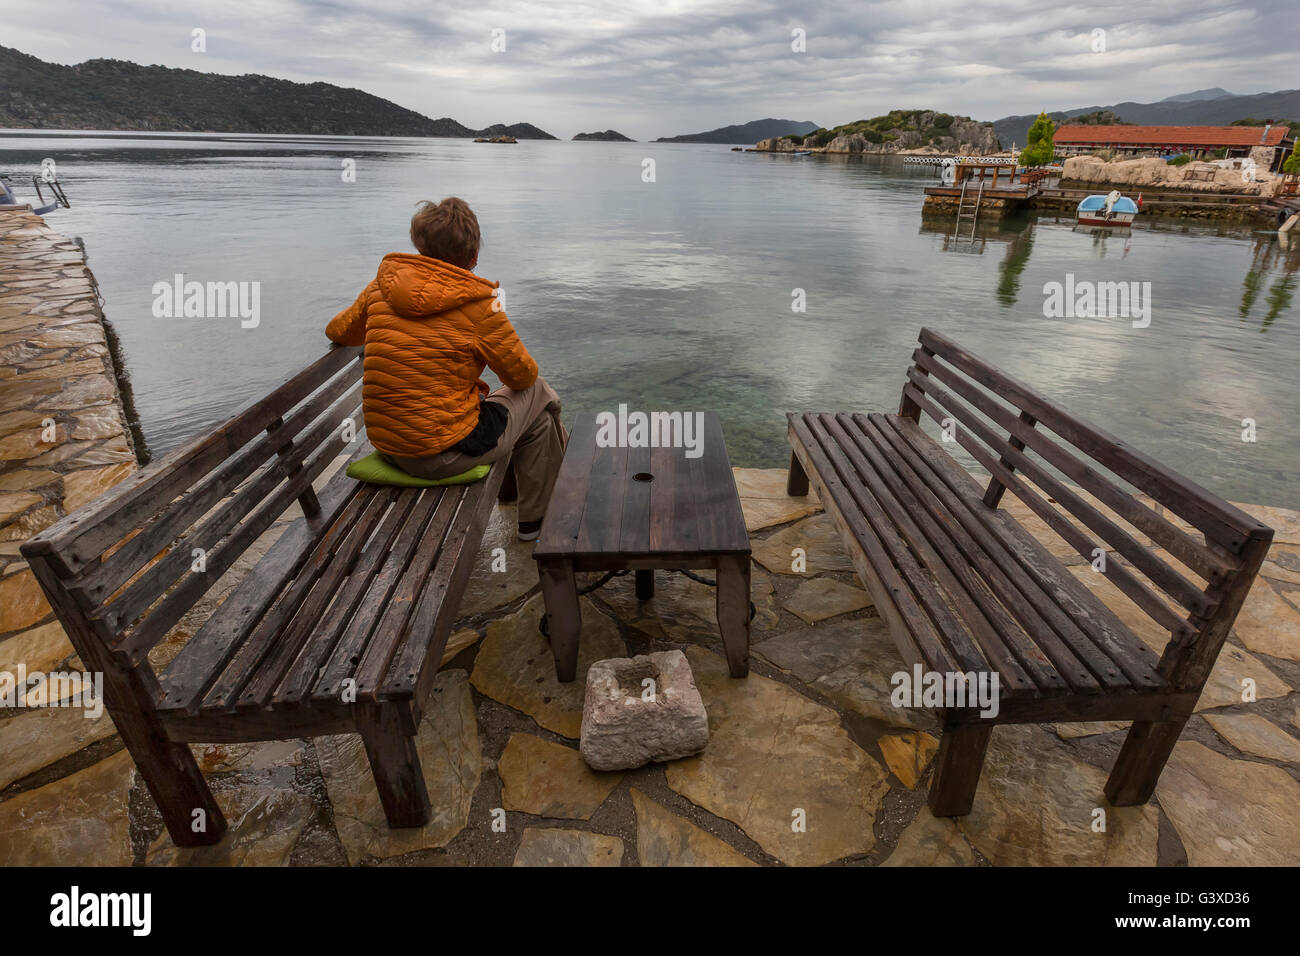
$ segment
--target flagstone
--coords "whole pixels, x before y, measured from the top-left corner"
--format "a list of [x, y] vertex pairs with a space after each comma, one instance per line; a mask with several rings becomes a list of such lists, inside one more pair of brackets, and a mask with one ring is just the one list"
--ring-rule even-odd
[[659, 804], [636, 788], [631, 788], [630, 792], [637, 820], [637, 850], [639, 866], [670, 867], [751, 867], [757, 865], [725, 842]]
[[189, 745], [204, 775], [217, 773], [239, 771], [264, 771], [279, 767], [296, 767], [302, 764], [305, 743], [301, 740], [243, 743], [210, 743]]
[[124, 749], [87, 768], [33, 790], [21, 793], [0, 803], [0, 866], [130, 866], [133, 856], [128, 831], [128, 798], [135, 766]]
[[445, 666], [462, 651], [478, 642], [481, 637], [478, 631], [466, 628], [457, 631], [449, 636], [440, 663], [440, 668]]
[[[657, 640], [711, 644], [719, 640], [716, 616], [716, 589], [680, 574], [657, 572], [655, 576], [655, 595], [648, 602], [636, 598], [634, 579], [630, 575], [613, 579], [596, 592], [618, 619]], [[772, 628], [779, 620], [771, 578], [759, 569], [754, 569], [751, 576], [750, 599], [755, 607], [752, 631], [759, 632]]]
[[[1128, 807], [1111, 807], [1103, 796], [1107, 773], [1072, 756], [1063, 742], [1032, 724], [995, 726], [971, 813], [956, 822], [970, 843], [994, 865], [1087, 866], [1155, 866], [1157, 861], [1158, 809], [1152, 804]], [[1105, 832], [1094, 831], [1098, 808], [1104, 812]]]
[[791, 496], [786, 493], [787, 469], [767, 469], [733, 468], [742, 510], [745, 517], [747, 529], [751, 532], [796, 520], [819, 511], [820, 505], [816, 491], [810, 488], [808, 496]]
[[[823, 513], [806, 518], [793, 525], [783, 528], [767, 538], [752, 542], [753, 557], [768, 570], [775, 573], [811, 576], [827, 571], [854, 571], [853, 566], [831, 518]], [[801, 572], [794, 570], [795, 549], [802, 549], [807, 568]]]
[[0, 415], [0, 437], [8, 436], [19, 430], [41, 427], [44, 417], [42, 413], [35, 411], [20, 410]]
[[693, 646], [686, 651], [709, 716], [710, 742], [703, 754], [668, 764], [665, 770], [668, 786], [695, 804], [738, 825], [767, 852], [790, 865], [817, 865], [870, 852], [875, 843], [873, 821], [889, 785], [883, 768], [852, 741], [834, 711], [805, 698], [787, 686], [752, 672], [745, 680], [730, 679], [724, 659], [718, 655]]
[[116, 730], [107, 712], [102, 710], [98, 717], [90, 717], [84, 708], [42, 706], [21, 711], [15, 716], [0, 724], [0, 789], [64, 758], [99, 740], [114, 736]]
[[28, 492], [15, 492], [13, 493], [0, 494], [0, 524], [6, 524], [18, 515], [39, 504], [44, 500], [41, 495]]
[[588, 767], [576, 749], [548, 741], [527, 733], [514, 733], [508, 742], [498, 764], [498, 770], [503, 782], [502, 805], [505, 809], [523, 812], [545, 817], [588, 820], [623, 778], [623, 773], [597, 773]]
[[895, 707], [890, 700], [893, 674], [907, 669], [892, 640], [885, 622], [877, 617], [788, 630], [754, 645], [752, 651], [826, 695], [838, 705], [889, 726], [926, 729], [936, 726], [935, 718], [923, 710]]
[[907, 789], [914, 789], [938, 749], [938, 739], [929, 734], [920, 732], [912, 732], [903, 734], [882, 736], [878, 743], [887, 766]]
[[21, 469], [0, 475], [0, 491], [8, 492], [29, 490], [47, 484], [59, 476], [56, 472], [40, 469]]
[[1261, 576], [1275, 580], [1283, 581], [1293, 584], [1300, 585], [1300, 548], [1292, 546], [1276, 544], [1270, 548], [1267, 560], [1263, 564], [1260, 572]]
[[1293, 661], [1300, 661], [1300, 611], [1284, 598], [1269, 580], [1257, 578], [1234, 624], [1234, 629], [1238, 637], [1251, 651]]
[[70, 657], [74, 655], [75, 651], [59, 623], [55, 621], [44, 625], [28, 629], [0, 641], [0, 672], [16, 673], [20, 663], [29, 673], [54, 671]]
[[549, 644], [537, 627], [545, 609], [541, 596], [537, 594], [518, 611], [487, 626], [487, 634], [477, 655], [471, 681], [480, 693], [528, 715], [546, 729], [575, 740], [579, 739], [587, 669], [596, 660], [627, 656], [627, 649], [611, 619], [596, 609], [588, 598], [580, 598], [582, 624], [576, 679], [563, 685], [556, 679], [554, 658]]
[[483, 765], [474, 707], [464, 671], [457, 669], [438, 674], [415, 741], [432, 809], [431, 821], [423, 827], [389, 829], [360, 736], [353, 734], [319, 738], [317, 745], [321, 769], [334, 812], [335, 827], [351, 864], [372, 858], [384, 859], [418, 850], [445, 846], [467, 825], [472, 797], [481, 777]]
[[50, 607], [33, 573], [28, 568], [0, 580], [0, 634], [25, 629], [38, 623], [52, 613]]
[[1126, 729], [1130, 726], [1132, 722], [1116, 721], [1091, 721], [1093, 722], [1059, 723], [1053, 725], [1054, 732], [1063, 739], [1073, 739], [1104, 734]]
[[273, 785], [269, 781], [243, 778], [237, 786], [218, 789], [216, 796], [230, 827], [221, 841], [214, 845], [191, 848], [176, 848], [165, 830], [153, 843], [145, 857], [148, 866], [287, 866], [294, 846], [314, 813], [314, 804], [309, 797], [283, 785]]
[[97, 406], [75, 416], [72, 434], [73, 439], [84, 440], [102, 439], [124, 434], [125, 429], [122, 417], [113, 406]]
[[953, 820], [946, 818], [935, 818], [924, 805], [899, 837], [896, 847], [887, 859], [879, 865], [886, 867], [962, 867], [975, 865], [974, 854], [959, 828]]
[[[1246, 681], [1253, 683], [1256, 700], [1288, 695], [1291, 691], [1290, 686], [1274, 674], [1257, 658], [1232, 644], [1224, 643], [1198, 702], [1197, 711], [1242, 703]], [[1072, 570], [1076, 578], [1095, 594], [1140, 638], [1157, 654], [1162, 653], [1169, 638], [1169, 632], [1158, 625], [1126, 597], [1106, 577], [1086, 566]], [[1267, 586], [1267, 582], [1256, 581], [1256, 587]]]
[[812, 624], [843, 614], [854, 612], [874, 605], [870, 594], [861, 588], [852, 586], [830, 577], [818, 577], [801, 583], [791, 596], [783, 602], [785, 608], [807, 623]]
[[93, 501], [134, 471], [136, 467], [135, 462], [124, 462], [99, 468], [84, 469], [67, 473], [63, 478], [65, 512], [70, 513]]
[[621, 866], [624, 847], [620, 838], [590, 832], [557, 828], [526, 828], [512, 865], [518, 867], [566, 867]]
[[1203, 714], [1205, 718], [1219, 735], [1239, 751], [1257, 756], [1279, 761], [1300, 764], [1300, 741], [1261, 715], [1248, 714]]
[[1296, 808], [1300, 801], [1300, 784], [1286, 771], [1265, 764], [1226, 757], [1195, 741], [1184, 740], [1177, 744], [1161, 776], [1155, 795], [1179, 834], [1191, 866], [1295, 866], [1300, 864], [1300, 827], [1296, 827]]
[[[535, 543], [518, 541], [517, 510], [515, 504], [498, 504], [492, 510], [479, 548], [476, 562], [458, 611], [458, 618], [465, 619], [509, 605], [526, 594], [538, 584], [537, 566], [531, 555]], [[499, 549], [504, 552], [504, 570], [498, 570], [501, 566]]]

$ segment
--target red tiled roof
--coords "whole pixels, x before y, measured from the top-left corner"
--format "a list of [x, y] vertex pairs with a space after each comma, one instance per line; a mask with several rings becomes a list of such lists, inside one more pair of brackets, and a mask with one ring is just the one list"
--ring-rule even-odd
[[1058, 145], [1104, 145], [1218, 147], [1245, 147], [1261, 145], [1276, 146], [1289, 134], [1288, 127], [1275, 125], [1270, 128], [1265, 141], [1263, 127], [1236, 126], [1146, 126], [1114, 125], [1062, 125], [1055, 132], [1054, 143]]

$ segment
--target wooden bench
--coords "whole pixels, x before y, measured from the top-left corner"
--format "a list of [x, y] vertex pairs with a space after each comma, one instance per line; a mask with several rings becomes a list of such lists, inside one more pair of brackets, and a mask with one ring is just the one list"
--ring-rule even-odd
[[[790, 494], [805, 495], [811, 478], [908, 666], [940, 674], [997, 674], [1001, 690], [998, 716], [984, 719], [970, 706], [941, 709], [943, 730], [928, 802], [936, 817], [969, 813], [994, 723], [1133, 721], [1104, 792], [1114, 806], [1147, 802], [1269, 548], [1273, 531], [1242, 511], [1059, 406], [939, 334], [923, 328], [897, 414], [790, 414]], [[1171, 638], [1159, 656], [998, 504], [1008, 490], [1088, 562]], [[984, 488], [918, 424], [923, 411], [992, 476]]]
[[[358, 732], [363, 739], [388, 822], [395, 827], [423, 825], [431, 811], [414, 741], [455, 613], [474, 563], [485, 523], [507, 468], [497, 467], [478, 484], [422, 489], [380, 487], [356, 482], [339, 470], [316, 493], [312, 483], [354, 443], [353, 461], [372, 450], [360, 435], [361, 348], [337, 348], [220, 426], [139, 471], [93, 503], [30, 539], [21, 549], [86, 667], [103, 673], [105, 703], [178, 847], [219, 842], [227, 825], [187, 745], [192, 742], [245, 742]], [[303, 510], [159, 674], [147, 655], [213, 585], [296, 501]]]

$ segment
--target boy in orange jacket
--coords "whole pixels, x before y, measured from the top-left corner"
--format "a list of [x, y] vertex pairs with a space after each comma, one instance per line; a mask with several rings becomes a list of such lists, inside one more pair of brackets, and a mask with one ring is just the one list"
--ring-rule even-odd
[[[536, 540], [568, 438], [559, 420], [560, 402], [510, 324], [497, 295], [498, 284], [481, 278], [472, 271], [477, 262], [481, 234], [476, 216], [465, 201], [451, 196], [438, 203], [423, 202], [411, 221], [410, 238], [419, 254], [391, 253], [384, 257], [375, 276], [352, 305], [330, 320], [325, 334], [339, 345], [364, 345], [363, 407], [368, 440], [395, 465], [412, 476], [435, 479], [453, 476], [481, 464], [510, 460], [519, 491], [519, 540]], [[493, 393], [480, 377], [486, 365], [504, 384]]]

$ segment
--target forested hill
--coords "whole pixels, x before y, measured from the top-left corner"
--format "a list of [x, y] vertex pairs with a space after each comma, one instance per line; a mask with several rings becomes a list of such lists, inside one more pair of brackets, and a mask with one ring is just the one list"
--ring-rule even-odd
[[120, 60], [96, 59], [72, 66], [49, 63], [13, 49], [0, 46], [0, 127], [19, 128], [177, 131], [450, 137], [474, 137], [480, 132], [449, 118], [432, 119], [374, 95], [321, 82], [306, 84], [255, 74], [235, 76], [156, 66], [144, 66]]

